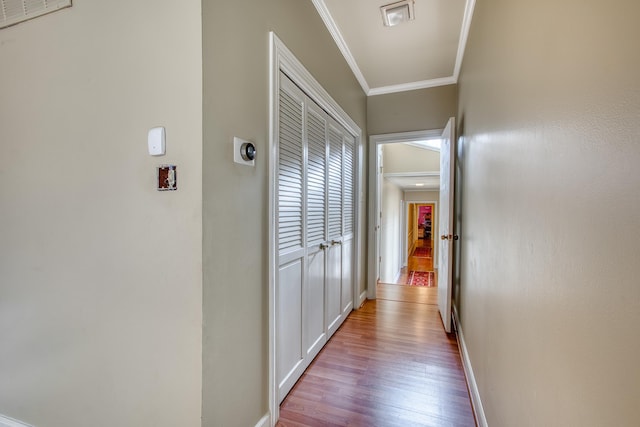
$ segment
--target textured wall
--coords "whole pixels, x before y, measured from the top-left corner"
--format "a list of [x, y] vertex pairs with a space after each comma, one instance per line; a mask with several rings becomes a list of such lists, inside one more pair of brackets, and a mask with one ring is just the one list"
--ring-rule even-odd
[[491, 427], [559, 425], [574, 426], [633, 426], [640, 417], [640, 370], [637, 365], [640, 354], [640, 292], [637, 269], [640, 240], [640, 96], [639, 3], [635, 1], [592, 2], [570, 1], [511, 2], [495, 0], [478, 0], [459, 84], [459, 172], [462, 192], [459, 216], [461, 260], [458, 289], [455, 297], [487, 419]]
[[[201, 169], [202, 129], [200, 1], [168, 2], [114, 0], [107, 2], [75, 1], [73, 7], [0, 31], [0, 249], [0, 413], [39, 427], [130, 426], [200, 426], [201, 405], [201, 330], [202, 314], [201, 241]], [[156, 164], [171, 163], [178, 165], [178, 192], [158, 192], [155, 188]], [[167, 156], [155, 159], [147, 154], [147, 129], [161, 125], [167, 128]]]

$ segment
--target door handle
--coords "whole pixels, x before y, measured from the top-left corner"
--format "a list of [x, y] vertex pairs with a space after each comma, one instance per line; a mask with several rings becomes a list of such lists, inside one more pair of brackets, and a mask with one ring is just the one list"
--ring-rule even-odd
[[319, 246], [321, 250], [326, 250], [329, 246], [329, 245], [325, 243], [321, 243]]
[[331, 243], [332, 246], [337, 245], [342, 245], [342, 242], [337, 240], [332, 240]]
[[450, 234], [448, 235], [441, 235], [441, 239], [444, 240], [459, 240], [459, 236], [457, 234], [455, 235]]

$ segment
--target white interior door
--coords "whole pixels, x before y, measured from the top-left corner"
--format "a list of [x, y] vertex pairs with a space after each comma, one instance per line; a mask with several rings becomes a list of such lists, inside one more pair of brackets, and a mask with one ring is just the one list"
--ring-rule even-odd
[[453, 183], [455, 167], [455, 118], [450, 118], [443, 132], [440, 153], [440, 207], [439, 211], [440, 249], [438, 280], [438, 306], [446, 332], [451, 332], [452, 265], [454, 236], [453, 231]]
[[305, 182], [304, 172], [305, 156], [303, 142], [305, 103], [303, 93], [283, 75], [280, 84], [278, 143], [277, 148], [277, 186], [278, 196], [276, 213], [277, 234], [277, 271], [275, 288], [276, 330], [276, 377], [280, 400], [284, 397], [306, 368], [305, 361], [307, 341], [305, 324], [300, 321], [308, 316], [305, 300], [308, 294], [307, 261], [306, 253]]
[[324, 310], [327, 254], [326, 236], [327, 230], [326, 151], [326, 141], [327, 117], [323, 110], [313, 102], [306, 102], [305, 132], [306, 148], [306, 186], [306, 229], [308, 276], [305, 298], [306, 315], [303, 322], [305, 331], [306, 352], [305, 357], [307, 361], [305, 368], [321, 349], [327, 341]]
[[343, 140], [343, 196], [342, 201], [343, 205], [342, 214], [343, 216], [342, 227], [343, 225], [341, 251], [342, 249], [342, 284], [341, 301], [342, 321], [344, 321], [354, 307], [354, 282], [355, 250], [354, 246], [355, 206], [355, 138], [345, 132]]

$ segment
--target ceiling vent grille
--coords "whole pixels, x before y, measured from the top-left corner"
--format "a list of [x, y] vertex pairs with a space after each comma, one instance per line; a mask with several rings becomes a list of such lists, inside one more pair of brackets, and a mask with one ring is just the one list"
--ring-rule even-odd
[[4, 28], [28, 20], [68, 7], [72, 6], [72, 0], [0, 0], [0, 28]]
[[394, 3], [382, 6], [380, 8], [384, 25], [389, 27], [397, 25], [404, 22], [407, 22], [415, 19], [414, 8], [414, 0], [403, 0]]

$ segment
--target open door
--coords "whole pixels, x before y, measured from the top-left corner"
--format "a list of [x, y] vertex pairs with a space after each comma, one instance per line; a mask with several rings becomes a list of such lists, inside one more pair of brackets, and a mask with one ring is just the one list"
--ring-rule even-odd
[[440, 206], [439, 210], [440, 250], [438, 278], [438, 305], [446, 333], [451, 333], [451, 313], [453, 260], [453, 242], [454, 238], [453, 229], [453, 216], [454, 212], [453, 205], [454, 200], [453, 193], [453, 185], [455, 166], [455, 118], [451, 117], [443, 131], [440, 154]]

